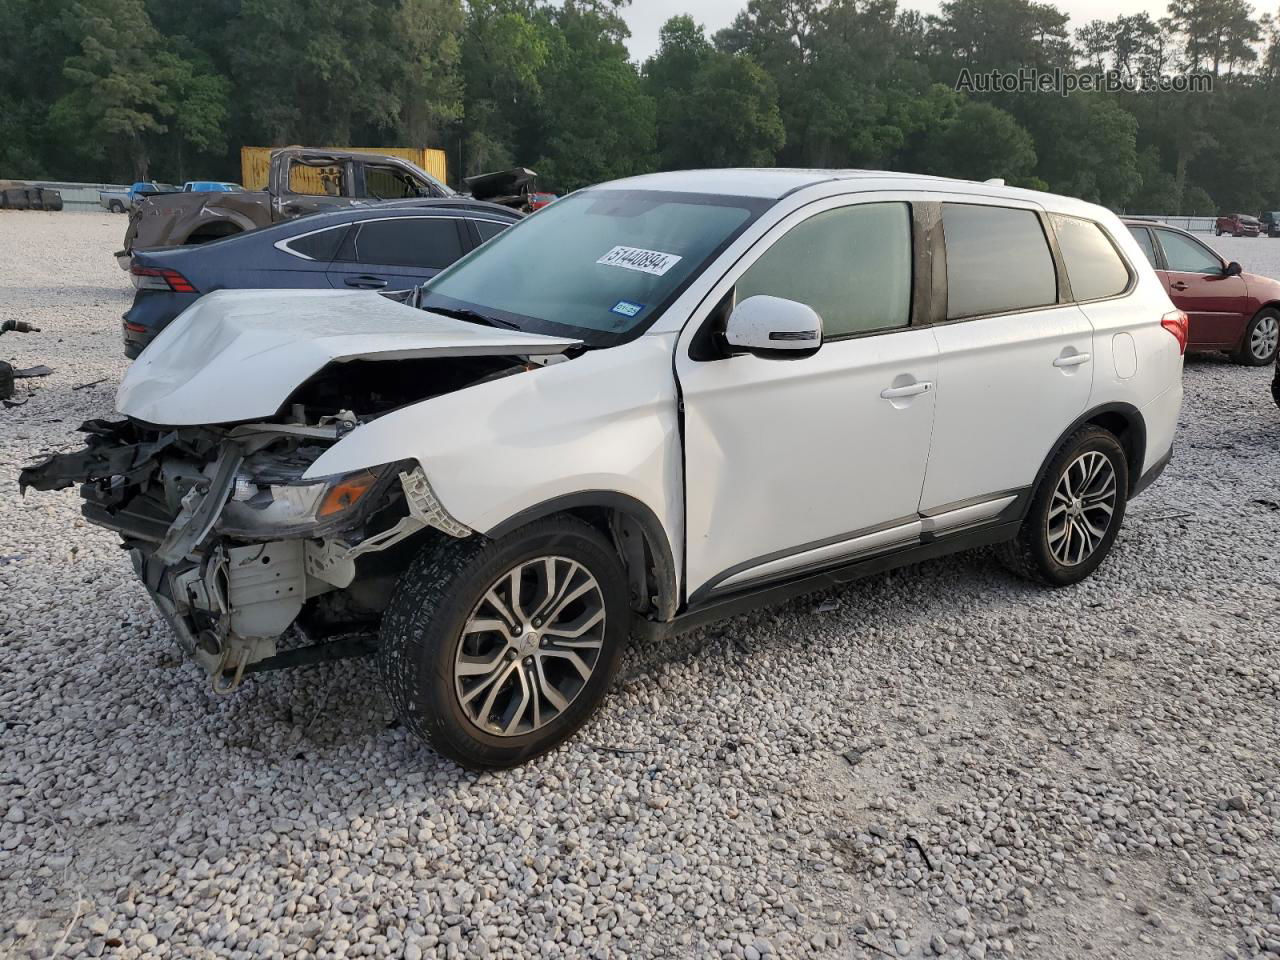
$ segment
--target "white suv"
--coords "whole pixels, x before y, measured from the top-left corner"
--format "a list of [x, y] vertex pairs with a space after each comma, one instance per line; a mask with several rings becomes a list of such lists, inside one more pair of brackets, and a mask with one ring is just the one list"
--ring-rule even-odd
[[1131, 499], [1170, 461], [1187, 328], [1128, 231], [1108, 210], [1072, 199], [984, 184], [874, 172], [722, 170], [650, 175], [579, 191], [502, 233], [401, 302], [369, 292], [229, 291], [207, 295], [166, 329], [131, 368], [117, 395], [123, 422], [89, 422], [90, 446], [26, 469], [21, 482], [44, 490], [81, 482], [86, 517], [121, 534], [138, 572], [182, 644], [227, 692], [253, 671], [373, 652], [387, 694], [406, 726], [442, 753], [472, 767], [508, 767], [557, 745], [601, 703], [629, 633], [651, 638], [777, 598], [957, 550], [993, 544], [1015, 572], [1055, 586], [1079, 582], [1106, 558]]

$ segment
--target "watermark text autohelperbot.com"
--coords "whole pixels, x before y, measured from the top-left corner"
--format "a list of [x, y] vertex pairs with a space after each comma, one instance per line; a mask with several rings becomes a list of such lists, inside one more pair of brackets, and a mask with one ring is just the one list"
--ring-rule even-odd
[[1067, 96], [1075, 92], [1150, 92], [1205, 93], [1213, 90], [1213, 76], [1204, 72], [1172, 75], [1137, 73], [1115, 70], [1096, 72], [1069, 71], [1056, 68], [1045, 70], [1026, 67], [1014, 71], [973, 71], [963, 67], [954, 85], [957, 91], [969, 93], [1043, 93]]

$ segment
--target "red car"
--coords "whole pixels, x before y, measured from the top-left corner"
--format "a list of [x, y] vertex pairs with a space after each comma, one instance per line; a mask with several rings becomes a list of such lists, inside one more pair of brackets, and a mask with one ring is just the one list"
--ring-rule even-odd
[[1219, 236], [1227, 234], [1237, 237], [1258, 237], [1261, 232], [1260, 222], [1254, 217], [1243, 214], [1235, 214], [1217, 217], [1215, 227], [1215, 234]]
[[1218, 253], [1192, 234], [1157, 222], [1128, 220], [1124, 221], [1156, 271], [1174, 304], [1190, 316], [1188, 349], [1228, 351], [1238, 363], [1261, 366], [1275, 361], [1280, 340], [1280, 280], [1244, 273], [1238, 261], [1226, 262]]

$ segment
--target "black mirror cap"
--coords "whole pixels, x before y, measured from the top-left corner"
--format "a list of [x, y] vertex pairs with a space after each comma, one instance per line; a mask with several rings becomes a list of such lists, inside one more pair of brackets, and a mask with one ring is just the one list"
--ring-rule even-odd
[[1229, 277], [1234, 276], [1238, 276], [1243, 273], [1243, 269], [1240, 263], [1236, 261], [1230, 261], [1225, 267], [1223, 272], [1225, 276]]

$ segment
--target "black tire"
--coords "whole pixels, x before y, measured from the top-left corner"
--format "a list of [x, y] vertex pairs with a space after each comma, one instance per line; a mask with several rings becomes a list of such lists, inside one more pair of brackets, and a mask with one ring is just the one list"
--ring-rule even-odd
[[[631, 613], [627, 580], [614, 546], [594, 528], [571, 516], [559, 515], [529, 524], [495, 541], [476, 536], [464, 540], [442, 539], [423, 550], [399, 580], [383, 619], [376, 661], [381, 685], [405, 727], [441, 754], [475, 770], [509, 768], [549, 751], [573, 735], [596, 711], [607, 691], [628, 638]], [[599, 585], [605, 616], [600, 647], [591, 673], [564, 709], [549, 722], [526, 733], [506, 736], [488, 732], [467, 716], [455, 683], [454, 669], [465, 626], [489, 589], [519, 564], [547, 556], [565, 557], [584, 567]]]
[[[1033, 495], [1029, 509], [1016, 537], [996, 548], [997, 555], [1005, 566], [1020, 577], [1047, 585], [1064, 586], [1077, 583], [1089, 576], [1106, 558], [1122, 524], [1129, 490], [1129, 467], [1124, 450], [1115, 436], [1101, 427], [1088, 424], [1071, 435], [1052, 457]], [[1081, 561], [1071, 564], [1060, 562], [1050, 545], [1050, 510], [1055, 504], [1054, 494], [1065, 473], [1080, 457], [1092, 452], [1101, 453], [1110, 464], [1114, 475], [1116, 492], [1108, 525], [1099, 541]]]
[[1272, 395], [1277, 407], [1280, 407], [1280, 359], [1278, 359], [1276, 369], [1273, 378], [1271, 388]]
[[124, 206], [119, 200], [113, 200], [109, 201], [108, 210], [110, 213], [117, 214], [124, 212]]
[[1232, 358], [1236, 363], [1249, 366], [1266, 366], [1276, 361], [1280, 341], [1279, 339], [1263, 357], [1254, 354], [1251, 347], [1251, 342], [1259, 324], [1268, 319], [1280, 325], [1280, 310], [1273, 308], [1263, 308], [1252, 318], [1247, 326], [1238, 349], [1232, 354]]

